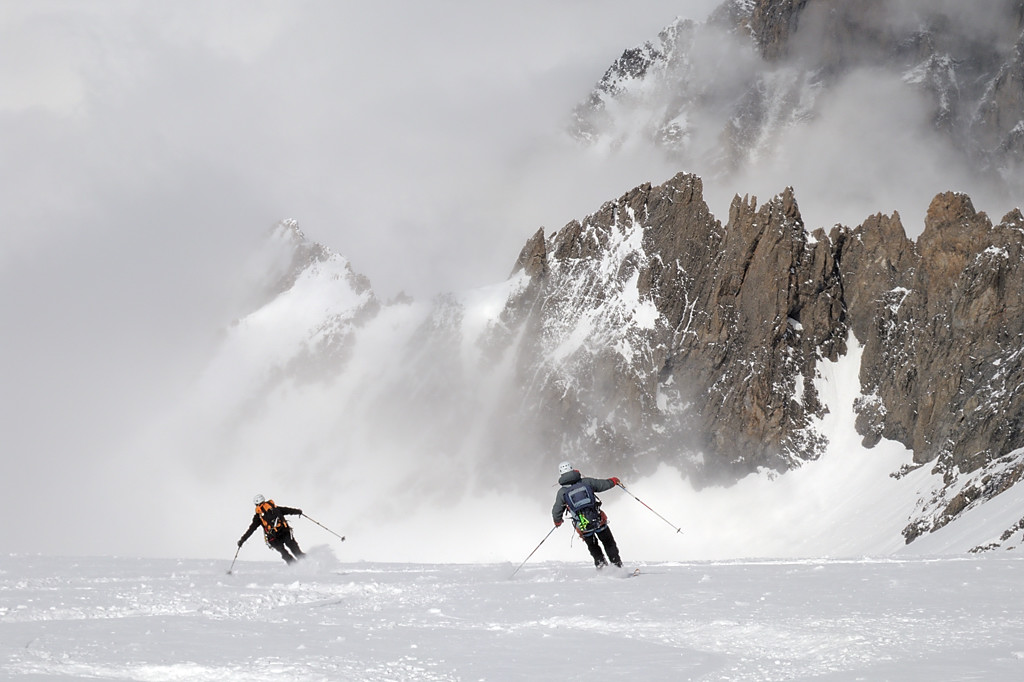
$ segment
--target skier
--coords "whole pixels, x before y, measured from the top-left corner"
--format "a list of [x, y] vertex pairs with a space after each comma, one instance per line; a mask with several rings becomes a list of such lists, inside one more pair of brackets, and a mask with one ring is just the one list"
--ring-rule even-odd
[[[295, 561], [297, 557], [305, 556], [294, 539], [292, 529], [284, 518], [285, 515], [302, 515], [302, 510], [293, 508], [276, 506], [273, 500], [266, 500], [262, 494], [254, 497], [253, 502], [256, 508], [251, 525], [239, 540], [237, 544], [239, 549], [258, 527], [262, 525], [266, 544], [280, 553], [284, 560], [288, 563]], [[294, 555], [288, 552], [289, 548]]]
[[601, 502], [596, 496], [595, 492], [602, 492], [620, 484], [618, 477], [604, 479], [584, 478], [568, 461], [560, 463], [558, 483], [562, 486], [557, 493], [552, 512], [553, 520], [556, 527], [561, 525], [566, 511], [570, 512], [573, 524], [577, 532], [584, 540], [597, 568], [602, 569], [607, 563], [598, 540], [603, 544], [609, 560], [617, 567], [621, 567], [622, 563], [617, 545], [607, 522], [607, 515], [600, 510]]

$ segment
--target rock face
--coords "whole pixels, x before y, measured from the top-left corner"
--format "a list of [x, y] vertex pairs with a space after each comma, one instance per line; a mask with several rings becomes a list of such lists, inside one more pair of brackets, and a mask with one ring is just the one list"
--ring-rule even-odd
[[725, 224], [709, 212], [700, 177], [682, 172], [660, 186], [645, 184], [550, 234], [541, 229], [527, 240], [507, 281], [481, 292], [445, 295], [423, 304], [404, 300], [383, 305], [343, 258], [305, 240], [295, 224], [283, 223], [273, 233], [289, 253], [270, 301], [231, 330], [225, 354], [227, 376], [250, 376], [235, 418], [258, 420], [293, 391], [311, 391], [318, 412], [335, 415], [320, 428], [376, 451], [414, 452], [438, 461], [457, 462], [480, 483], [506, 486], [505, 473], [514, 465], [522, 478], [546, 481], [554, 462], [568, 458], [599, 470], [646, 474], [665, 462], [684, 470], [695, 484], [730, 483], [757, 470], [787, 471], [821, 456], [828, 443], [819, 423], [828, 407], [818, 388], [823, 361], [838, 361], [858, 345], [861, 395], [855, 403], [858, 431], [869, 448], [885, 438], [912, 449], [916, 467], [929, 466], [945, 485], [920, 501], [904, 532], [909, 542], [1024, 478], [1024, 216], [1014, 209], [996, 225], [963, 194], [943, 193], [934, 197], [918, 240], [908, 239], [898, 214], [869, 216], [860, 226], [807, 231], [791, 188], [760, 204], [755, 197], [734, 197]]
[[918, 462], [940, 458], [944, 464], [969, 471], [1021, 442], [1021, 422], [1007, 416], [1019, 412], [1024, 405], [1019, 372], [1004, 362], [1022, 347], [1024, 274], [1020, 271], [1022, 226], [1020, 212], [1009, 213], [995, 228], [985, 214], [976, 212], [967, 196], [949, 193], [936, 196], [928, 212], [925, 229], [915, 248], [904, 256], [904, 270], [894, 270], [894, 287], [881, 295], [886, 304], [867, 309], [873, 315], [852, 314], [866, 343], [862, 382], [866, 393], [877, 396], [885, 407], [884, 416], [865, 411], [862, 426], [872, 439], [879, 436], [900, 440], [913, 449]]
[[933, 2], [926, 0], [726, 0], [704, 24], [678, 20], [646, 44], [629, 49], [611, 65], [590, 96], [575, 111], [575, 130], [580, 139], [615, 143], [632, 136], [643, 136], [667, 150], [683, 167], [697, 163], [725, 174], [773, 151], [787, 132], [815, 121], [821, 104], [846, 77], [864, 69], [886, 74], [912, 88], [930, 103], [934, 127], [961, 155], [963, 164], [1018, 193], [1022, 187], [1020, 171], [1024, 156], [1024, 0], [988, 0], [978, 3]]
[[[529, 281], [506, 307], [502, 337], [515, 344], [524, 421], [537, 425], [538, 441], [565, 455], [646, 471], [667, 457], [702, 481], [729, 480], [762, 467], [784, 470], [820, 455], [825, 442], [813, 423], [824, 411], [814, 383], [817, 361], [844, 356], [850, 333], [863, 347], [858, 427], [869, 447], [883, 437], [906, 444], [919, 464], [932, 463], [953, 484], [958, 473], [978, 472], [1024, 443], [1024, 218], [1015, 210], [995, 226], [963, 194], [939, 194], [930, 205], [924, 231], [916, 243], [907, 239], [898, 215], [869, 217], [861, 226], [806, 233], [791, 189], [759, 206], [755, 198], [735, 198], [725, 226], [709, 213], [698, 177], [682, 173], [661, 186], [644, 185], [543, 239], [540, 232], [528, 242], [514, 272], [524, 272]], [[943, 523], [940, 514], [908, 529], [908, 537]], [[1011, 472], [989, 486], [1001, 490], [1016, 480]]]
[[[712, 216], [702, 196], [702, 181], [683, 173], [662, 186], [640, 186], [581, 222], [574, 222], [547, 238], [542, 249], [538, 235], [528, 242], [519, 263], [532, 263], [531, 282], [508, 307], [508, 327], [529, 329], [518, 352], [526, 404], [535, 406], [531, 418], [544, 424], [544, 442], [555, 443], [557, 451], [613, 461], [617, 464], [651, 469], [669, 453], [695, 475], [709, 480], [730, 479], [761, 467], [783, 470], [819, 454], [823, 441], [809, 427], [809, 418], [822, 412], [812, 380], [819, 355], [835, 358], [845, 350], [845, 308], [836, 258], [825, 241], [808, 240], [793, 193], [788, 190], [761, 207], [754, 198], [735, 199], [726, 227]], [[535, 264], [538, 254], [545, 254], [546, 267]]]
[[[536, 254], [547, 253], [548, 265], [533, 264], [527, 295], [538, 297], [532, 310], [560, 307], [577, 318], [585, 304], [557, 283], [587, 255], [562, 244], [584, 238], [600, 243], [641, 230], [627, 270], [637, 270], [637, 288], [660, 312], [655, 324], [628, 332], [651, 344], [642, 373], [649, 381], [629, 385], [643, 405], [628, 409], [621, 404], [561, 414], [560, 421], [604, 434], [598, 443], [608, 456], [631, 451], [642, 468], [646, 451], [662, 450], [667, 442], [626, 438], [631, 410], [643, 413], [654, 433], [685, 433], [677, 458], [710, 481], [760, 467], [781, 469], [817, 456], [822, 444], [813, 427], [823, 408], [812, 381], [816, 359], [841, 356], [850, 333], [863, 347], [857, 427], [869, 447], [885, 437], [907, 445], [919, 465], [929, 464], [945, 478], [946, 490], [923, 502], [905, 533], [908, 540], [944, 524], [978, 500], [990, 497], [1021, 478], [1022, 465], [1007, 454], [1022, 446], [1021, 215], [1015, 210], [995, 225], [961, 193], [935, 196], [917, 242], [909, 240], [898, 214], [871, 216], [858, 227], [806, 233], [790, 189], [760, 207], [750, 198], [734, 199], [725, 227], [707, 215], [696, 180], [681, 175], [660, 188], [639, 188], [586, 220], [554, 234]], [[653, 40], [624, 52], [574, 113], [578, 138], [613, 146], [638, 136], [656, 143], [683, 167], [702, 166], [720, 178], [786, 152], [780, 147], [827, 109], [833, 93], [856, 85], [858, 72], [880, 75], [929, 104], [932, 127], [954, 153], [949, 161], [1011, 197], [1020, 197], [1024, 183], [1024, 0], [987, 0], [977, 3], [933, 2], [926, 0], [725, 0], [704, 24], [675, 21]], [[607, 355], [584, 366], [604, 385], [628, 385], [629, 373], [614, 367], [623, 359]], [[551, 373], [547, 393], [531, 383], [543, 405], [555, 400], [560, 379]], [[557, 326], [544, 327], [546, 348], [566, 338]], [[670, 202], [680, 214], [670, 218], [661, 209]], [[694, 203], [684, 210], [675, 205], [685, 195]], [[606, 273], [604, 284], [621, 287], [622, 283]], [[646, 408], [659, 405], [656, 419]]]

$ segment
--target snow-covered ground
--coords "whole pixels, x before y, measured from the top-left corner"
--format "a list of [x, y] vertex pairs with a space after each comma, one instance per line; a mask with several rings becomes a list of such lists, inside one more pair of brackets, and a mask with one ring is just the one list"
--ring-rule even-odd
[[[254, 539], [241, 550], [230, 574], [232, 544], [248, 522], [248, 510], [216, 515], [225, 559], [75, 557], [21, 554], [0, 557], [0, 680], [264, 681], [537, 680], [991, 680], [1024, 680], [1023, 531], [1001, 537], [1024, 513], [1024, 485], [1015, 487], [937, 531], [904, 546], [899, 530], [918, 499], [933, 490], [935, 479], [926, 466], [897, 480], [887, 475], [909, 461], [909, 452], [890, 443], [865, 452], [850, 429], [858, 353], [857, 347], [839, 364], [823, 363], [821, 381], [831, 411], [820, 426], [834, 444], [821, 459], [781, 476], [755, 475], [727, 488], [680, 492], [680, 478], [668, 469], [602, 495], [628, 569], [595, 571], [583, 546], [566, 526], [550, 534], [549, 500], [537, 501], [533, 510], [512, 498], [498, 501], [518, 522], [496, 531], [481, 499], [422, 507], [413, 526], [381, 519], [364, 527], [343, 515], [309, 510], [349, 538], [318, 546], [328, 535], [304, 518], [295, 519], [296, 536], [310, 554], [301, 564], [286, 566]], [[968, 550], [998, 540], [1000, 548], [977, 555]], [[537, 550], [517, 574], [519, 563], [537, 545]]]
[[944, 559], [640, 563], [641, 573], [597, 572], [584, 562], [529, 562], [512, 578], [516, 564], [411, 564], [339, 563], [329, 547], [318, 546], [302, 564], [238, 561], [229, 576], [230, 561], [4, 556], [0, 565], [0, 678], [7, 680], [65, 680], [69, 679], [222, 681], [355, 680], [806, 680], [1024, 680], [1023, 558], [987, 555]]

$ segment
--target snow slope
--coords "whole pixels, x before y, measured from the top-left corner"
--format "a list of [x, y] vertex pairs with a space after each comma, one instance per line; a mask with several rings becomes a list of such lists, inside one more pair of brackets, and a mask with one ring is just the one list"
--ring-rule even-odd
[[[819, 382], [831, 410], [820, 426], [834, 442], [822, 458], [783, 475], [755, 474], [728, 488], [693, 490], [670, 468], [626, 485], [644, 504], [619, 489], [603, 494], [628, 570], [595, 572], [582, 545], [565, 526], [548, 536], [550, 500], [461, 496], [443, 503], [427, 497], [413, 525], [384, 516], [354, 524], [326, 509], [309, 513], [348, 535], [348, 541], [316, 546], [328, 535], [300, 517], [295, 533], [310, 555], [300, 564], [288, 567], [253, 540], [241, 550], [238, 561], [218, 560], [8, 555], [0, 558], [0, 679], [16, 681], [95, 679], [152, 681], [322, 681], [622, 679], [639, 680], [1018, 680], [1024, 673], [1024, 586], [1018, 533], [1003, 541], [998, 534], [1020, 518], [1024, 494], [1012, 489], [933, 534], [903, 546], [899, 519], [938, 484], [926, 466], [897, 479], [888, 475], [910, 461], [909, 453], [891, 443], [863, 451], [851, 428], [860, 350], [851, 340], [851, 353], [837, 363], [821, 363]], [[212, 528], [222, 527], [222, 546], [243, 530], [226, 508]], [[488, 504], [513, 511], [516, 521], [496, 532]], [[971, 547], [999, 539], [1003, 544], [994, 552], [969, 554]], [[359, 495], [374, 496], [372, 477]], [[534, 546], [538, 549], [517, 574], [516, 569]]]
[[218, 681], [577, 680], [589, 679], [656, 680], [1018, 680], [1024, 673], [1023, 559], [988, 555], [960, 559], [855, 561], [673, 562], [644, 564], [635, 579], [622, 572], [598, 573], [583, 562], [530, 562], [512, 579], [515, 563], [463, 565], [340, 563], [321, 545], [301, 565], [239, 561], [228, 576], [229, 561], [4, 556], [0, 563], [0, 679], [15, 681], [60, 680]]

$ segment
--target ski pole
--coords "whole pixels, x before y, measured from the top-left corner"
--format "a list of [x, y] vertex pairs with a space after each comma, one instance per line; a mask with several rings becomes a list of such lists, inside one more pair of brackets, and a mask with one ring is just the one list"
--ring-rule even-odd
[[533, 555], [548, 538], [554, 531], [558, 526], [553, 526], [548, 532], [545, 536], [516, 569], [510, 577], [510, 580], [518, 572]]
[[672, 523], [641, 500], [632, 493], [620, 482], [618, 485], [621, 488], [641, 504], [676, 530], [677, 533], [682, 533], [681, 528], [673, 525]]
[[236, 550], [234, 557], [229, 568], [227, 572], [228, 575], [231, 575], [234, 564], [240, 551], [240, 545]]
[[307, 515], [303, 514], [301, 515], [325, 530], [339, 538], [341, 541], [345, 541], [345, 537], [340, 535]]

